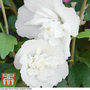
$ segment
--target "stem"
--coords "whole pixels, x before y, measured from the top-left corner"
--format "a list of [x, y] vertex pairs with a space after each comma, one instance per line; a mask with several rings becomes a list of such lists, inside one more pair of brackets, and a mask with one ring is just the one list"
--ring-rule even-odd
[[[76, 39], [75, 37], [72, 41], [72, 45], [71, 50], [72, 50], [71, 52], [72, 56], [71, 54], [71, 60], [75, 60], [74, 59], [74, 55], [75, 43]], [[74, 62], [75, 61], [73, 61], [73, 62]]]
[[15, 52], [13, 51], [11, 52], [14, 58], [15, 58]]
[[[0, 0], [1, 7], [4, 19], [6, 30], [6, 34], [9, 34], [9, 30], [7, 20], [5, 11], [4, 7], [3, 2], [4, 1]], [[13, 50], [12, 53], [13, 57], [15, 57], [15, 52]]]
[[69, 60], [66, 62], [70, 62], [74, 60]]
[[73, 61], [70, 62], [70, 67], [74, 64], [74, 54], [75, 46], [76, 38], [73, 38], [72, 42], [71, 51], [71, 60], [73, 60]]
[[81, 19], [85, 6], [87, 2], [87, 0], [84, 0], [81, 8], [80, 15], [79, 13], [80, 19]]
[[[3, 7], [6, 9], [12, 9], [9, 7]], [[1, 8], [0, 10], [1, 12]]]
[[[75, 45], [76, 39], [75, 37], [72, 41], [71, 52], [71, 60], [74, 60], [74, 55]], [[80, 11], [80, 15], [79, 16], [81, 20], [81, 18], [83, 13], [87, 0], [84, 0]], [[70, 63], [70, 68], [74, 63], [74, 61]]]
[[[11, 7], [3, 7], [6, 9], [11, 9]], [[0, 10], [1, 12], [1, 8]]]
[[8, 25], [6, 15], [4, 7], [3, 2], [4, 1], [0, 0], [1, 7], [4, 19], [6, 30], [6, 34], [9, 34]]
[[10, 0], [11, 4], [11, 8], [13, 12], [14, 12], [16, 16], [18, 15], [13, 2], [14, 1]]
[[5, 32], [1, 23], [0, 22], [0, 27], [3, 33], [5, 33]]
[[12, 9], [9, 7], [3, 7], [6, 9]]

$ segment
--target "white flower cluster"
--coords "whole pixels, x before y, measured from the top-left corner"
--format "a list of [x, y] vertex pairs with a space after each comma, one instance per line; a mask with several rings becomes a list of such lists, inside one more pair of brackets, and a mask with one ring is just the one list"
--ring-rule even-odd
[[16, 26], [17, 32], [20, 36], [30, 38], [34, 38], [33, 40], [29, 40], [24, 43], [21, 47], [17, 53], [15, 57], [14, 64], [17, 69], [20, 69], [21, 76], [22, 80], [26, 83], [27, 86], [34, 87], [41, 87], [39, 86], [46, 87], [52, 87], [56, 85], [64, 79], [65, 79], [68, 74], [68, 65], [66, 60], [70, 55], [70, 47], [71, 35], [73, 36], [77, 36], [79, 28], [80, 19], [79, 18], [76, 14], [75, 10], [73, 8], [69, 8], [65, 7], [61, 0], [24, 0], [24, 4], [23, 6], [19, 8], [18, 13], [17, 21], [16, 22]]

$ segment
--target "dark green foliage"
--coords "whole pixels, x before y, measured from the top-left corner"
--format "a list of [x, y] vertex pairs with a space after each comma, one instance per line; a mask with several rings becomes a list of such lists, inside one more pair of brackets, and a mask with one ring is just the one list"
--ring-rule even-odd
[[[6, 63], [0, 63], [0, 74], [7, 69], [10, 68], [14, 67], [13, 66], [13, 65]], [[1, 76], [2, 75], [0, 75], [0, 76]]]
[[90, 87], [90, 68], [86, 65], [82, 63], [76, 63], [70, 68], [70, 72], [68, 78], [68, 82], [69, 82], [71, 87], [80, 87], [81, 84], [83, 84], [83, 86], [88, 87]]
[[63, 79], [62, 78], [62, 82], [58, 83], [57, 87], [68, 87], [67, 81]]
[[10, 29], [11, 28], [15, 27], [15, 23], [17, 18], [15, 15], [11, 15], [8, 19], [8, 24]]
[[4, 59], [6, 56], [7, 54], [8, 56], [9, 52], [14, 50], [14, 45], [18, 44], [17, 43], [17, 42], [16, 38], [10, 35], [7, 35], [3, 33], [0, 33], [0, 54], [2, 59]]
[[84, 20], [87, 21], [89, 21], [90, 19], [90, 3], [89, 1], [89, 5], [84, 14], [85, 14]]

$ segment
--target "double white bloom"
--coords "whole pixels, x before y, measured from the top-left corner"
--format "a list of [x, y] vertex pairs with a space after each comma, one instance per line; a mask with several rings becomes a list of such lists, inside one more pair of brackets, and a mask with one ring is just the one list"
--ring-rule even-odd
[[64, 56], [63, 52], [62, 52], [57, 48], [59, 47], [51, 47], [48, 42], [41, 40], [29, 40], [25, 42], [20, 49], [16, 55], [15, 58], [14, 64], [17, 69], [21, 69], [20, 73], [21, 73], [22, 80], [26, 83], [26, 85], [33, 87], [41, 87], [39, 86], [46, 87], [53, 87], [53, 86], [58, 84], [58, 82], [62, 81], [62, 77], [64, 80], [65, 78], [68, 74], [68, 65], [65, 59], [64, 60]]
[[[68, 75], [68, 67], [66, 61], [66, 60], [70, 55], [69, 44], [70, 46], [70, 36], [77, 36], [78, 33], [80, 20], [73, 8], [68, 8], [63, 5], [62, 0], [24, 0], [25, 5], [21, 7], [18, 12], [18, 18], [16, 22], [16, 23], [17, 32], [20, 36], [29, 38], [33, 38], [37, 39], [33, 41], [28, 41], [24, 43], [24, 44], [18, 52], [15, 59], [14, 64], [17, 69], [21, 69], [21, 75], [24, 82], [29, 86], [33, 86], [37, 87], [41, 86], [46, 87], [51, 87], [55, 85]], [[43, 41], [41, 40], [39, 39], [43, 39]]]

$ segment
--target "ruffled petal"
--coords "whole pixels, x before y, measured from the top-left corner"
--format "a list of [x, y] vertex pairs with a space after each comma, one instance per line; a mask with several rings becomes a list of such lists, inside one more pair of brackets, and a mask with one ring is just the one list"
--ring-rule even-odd
[[58, 66], [56, 70], [55, 70], [57, 74], [58, 72], [58, 76], [63, 78], [64, 80], [69, 73], [68, 63], [66, 62], [63, 64]]
[[49, 72], [48, 73], [46, 69], [44, 69], [41, 74], [37, 75], [37, 79], [40, 81], [46, 81], [50, 75]]
[[39, 26], [25, 25], [27, 22], [34, 18], [34, 13], [30, 12], [25, 6], [23, 6], [19, 8], [18, 13], [17, 22], [16, 20], [15, 26], [17, 30], [18, 35], [23, 36], [21, 37], [33, 38], [37, 36], [40, 32], [40, 30], [37, 30], [41, 27]]
[[47, 83], [49, 83], [48, 87], [49, 86], [51, 85], [52, 86], [56, 85], [55, 86], [60, 82], [61, 82], [63, 78], [64, 80], [69, 73], [68, 66], [67, 62], [65, 62], [65, 63], [60, 65], [55, 69], [55, 73], [51, 76], [48, 78]]
[[50, 37], [49, 42], [51, 46], [55, 46], [59, 44], [60, 42], [60, 40], [58, 39], [53, 38], [55, 37]]
[[71, 35], [75, 37], [76, 36], [78, 35], [79, 28], [80, 20], [79, 16], [78, 16], [73, 8], [69, 8], [65, 7], [63, 3], [62, 4], [62, 0], [54, 0], [54, 5], [57, 12], [61, 18], [64, 23], [69, 23], [69, 24], [71, 28]]
[[[33, 87], [32, 83], [34, 82], [32, 80], [31, 82], [31, 77], [28, 75], [27, 70], [27, 64], [24, 64], [21, 69], [20, 71], [22, 80], [24, 81], [27, 86], [29, 86]], [[26, 62], [27, 62], [27, 61], [26, 60]]]
[[63, 45], [64, 49], [63, 48], [64, 52], [64, 55], [65, 59], [69, 59], [68, 58], [70, 55], [70, 46], [71, 38], [69, 34], [67, 34], [60, 40], [62, 40], [64, 47]]
[[54, 10], [53, 0], [37, 0], [39, 1], [35, 0], [24, 0], [25, 5], [28, 9], [29, 10], [32, 12], [34, 12], [34, 13], [39, 9], [43, 7], [48, 8], [52, 10]]
[[[60, 50], [58, 47], [52, 47], [52, 46], [50, 46], [50, 44], [47, 42], [42, 40], [29, 40], [27, 41], [21, 47], [17, 54], [16, 54], [16, 56], [15, 56], [15, 63], [14, 63], [15, 66], [18, 68], [22, 70], [20, 70], [22, 80], [26, 83], [27, 86], [31, 86], [31, 87], [40, 87], [41, 85], [42, 87], [53, 87], [54, 85], [57, 85], [59, 81], [60, 82], [62, 80], [62, 78], [65, 79], [66, 76], [67, 76], [68, 73], [68, 64], [66, 63], [66, 60], [63, 57], [64, 57], [63, 54], [62, 50]], [[46, 59], [47, 61], [46, 61], [47, 63], [45, 63], [45, 59], [42, 59], [42, 61], [44, 60], [44, 62], [42, 62], [42, 65], [44, 65], [44, 67], [42, 68], [42, 70], [39, 70], [37, 69], [38, 66], [36, 64], [35, 62], [33, 62], [34, 63], [33, 65], [35, 64], [35, 67], [29, 66], [29, 64], [28, 64], [30, 62], [31, 59], [29, 57], [29, 55], [32, 56], [32, 57], [36, 55], [39, 55], [40, 54], [40, 55], [44, 55], [45, 54], [45, 58], [47, 57], [49, 57], [49, 56], [53, 58], [48, 58]], [[38, 65], [40, 65], [39, 63], [41, 63], [39, 62], [39, 63], [37, 61]], [[41, 53], [40, 53], [40, 49], [39, 48], [41, 48]], [[49, 65], [46, 65], [46, 64], [51, 63]], [[46, 71], [43, 70], [44, 68]], [[22, 65], [19, 67], [19, 65]], [[16, 66], [15, 64], [17, 64]], [[42, 66], [40, 67], [41, 68]], [[51, 60], [53, 60], [51, 61]], [[54, 61], [54, 60], [56, 60]], [[58, 61], [56, 62], [56, 61]], [[36, 53], [37, 52], [37, 53]], [[55, 56], [55, 57], [54, 57]], [[50, 65], [50, 66], [49, 66]], [[34, 70], [34, 71], [33, 71]]]
[[19, 59], [20, 64], [27, 64], [27, 55], [25, 54], [21, 56], [20, 61]]
[[20, 65], [20, 61], [19, 61], [21, 57], [22, 53], [23, 55], [23, 50], [20, 49], [15, 56], [14, 63], [15, 68], [20, 69], [21, 69], [22, 65], [21, 63]]

